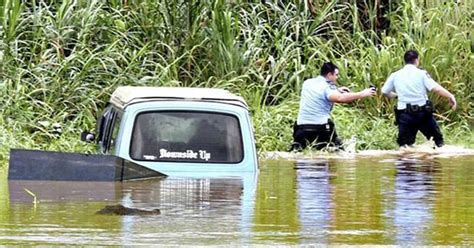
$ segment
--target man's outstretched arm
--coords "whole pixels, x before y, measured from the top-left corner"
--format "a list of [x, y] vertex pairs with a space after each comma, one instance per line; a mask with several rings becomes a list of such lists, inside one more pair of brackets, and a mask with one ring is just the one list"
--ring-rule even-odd
[[453, 110], [455, 110], [457, 107], [457, 103], [454, 95], [447, 90], [445, 88], [438, 84], [431, 90], [440, 96], [447, 98], [452, 109]]
[[375, 95], [377, 91], [373, 88], [368, 88], [358, 92], [350, 93], [340, 93], [339, 91], [335, 91], [328, 96], [328, 98], [331, 102], [340, 103], [349, 103], [362, 98]]

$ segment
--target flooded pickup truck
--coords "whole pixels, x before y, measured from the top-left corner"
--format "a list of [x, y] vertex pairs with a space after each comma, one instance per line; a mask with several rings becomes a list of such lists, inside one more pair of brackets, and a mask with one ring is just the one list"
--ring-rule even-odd
[[[108, 157], [112, 164], [121, 164], [117, 170], [136, 172], [142, 170], [154, 171], [167, 175], [178, 175], [184, 173], [232, 173], [255, 172], [258, 168], [257, 157], [252, 124], [247, 105], [243, 98], [223, 89], [159, 87], [138, 87], [127, 86], [117, 88], [113, 93], [107, 106], [99, 118], [95, 134], [86, 132], [81, 135], [83, 140], [98, 143], [99, 155], [91, 155], [71, 154], [22, 150], [12, 150], [10, 162], [10, 176], [16, 179], [45, 179], [34, 176], [23, 178], [21, 175], [35, 168], [31, 163], [79, 163], [78, 160], [89, 160], [81, 165], [103, 163], [104, 157]], [[37, 158], [42, 161], [24, 162], [24, 157]], [[53, 156], [63, 157], [50, 161]], [[150, 173], [146, 173], [138, 177], [145, 177]], [[68, 156], [75, 156], [71, 162]], [[119, 178], [114, 180], [123, 180], [123, 174]], [[102, 162], [95, 162], [98, 158]]]

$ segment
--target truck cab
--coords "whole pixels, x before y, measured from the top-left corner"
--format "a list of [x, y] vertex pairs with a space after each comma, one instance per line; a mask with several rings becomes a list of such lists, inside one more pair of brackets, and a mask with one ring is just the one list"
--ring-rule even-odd
[[258, 164], [253, 129], [248, 107], [243, 98], [222, 89], [202, 88], [164, 87], [144, 87], [124, 86], [116, 89], [113, 93], [107, 106], [97, 122], [96, 139], [100, 153], [114, 155], [168, 175], [176, 175], [184, 173], [231, 173], [254, 172], [258, 170]]

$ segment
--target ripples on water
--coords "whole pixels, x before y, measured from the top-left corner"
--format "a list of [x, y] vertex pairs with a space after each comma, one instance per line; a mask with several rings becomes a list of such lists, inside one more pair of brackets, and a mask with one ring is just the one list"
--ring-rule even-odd
[[[241, 245], [264, 244], [272, 245], [337, 244], [361, 245], [366, 244], [411, 245], [474, 245], [474, 157], [466, 156], [452, 159], [400, 160], [395, 157], [335, 160], [324, 159], [293, 161], [263, 161], [260, 174], [229, 178], [172, 178], [119, 183], [97, 182], [6, 181], [3, 177], [0, 181], [0, 245], [50, 245], [54, 244], [71, 245], [136, 245], [145, 244], [182, 245]], [[158, 216], [103, 216], [94, 213], [106, 206], [115, 204], [144, 209], [160, 208], [162, 214]], [[35, 193], [40, 202], [35, 206], [25, 188]]]

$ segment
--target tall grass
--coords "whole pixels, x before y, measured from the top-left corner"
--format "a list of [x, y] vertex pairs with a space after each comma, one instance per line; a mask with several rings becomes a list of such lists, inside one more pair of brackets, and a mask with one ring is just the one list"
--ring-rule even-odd
[[[291, 126], [296, 117], [302, 81], [318, 74], [319, 67], [324, 61], [333, 60], [341, 69], [340, 84], [359, 90], [372, 84], [380, 88], [389, 74], [402, 66], [402, 56], [405, 50], [414, 48], [420, 51], [422, 64], [438, 82], [455, 94], [459, 103], [459, 110], [450, 111], [445, 100], [433, 97], [441, 122], [449, 141], [457, 143], [473, 137], [473, 66], [472, 17], [473, 3], [469, 1], [428, 1], [414, 0], [392, 1], [313, 1], [313, 6], [307, 1], [233, 1], [215, 0], [193, 1], [150, 1], [85, 1], [79, 0], [57, 1], [38, 1], [2, 0], [0, 4], [0, 92], [2, 139], [1, 155], [5, 158], [9, 147], [23, 147], [49, 149], [91, 151], [90, 147], [81, 145], [75, 139], [81, 130], [94, 128], [96, 118], [113, 90], [120, 85], [219, 87], [241, 94], [249, 102], [254, 119], [259, 150], [284, 150], [291, 141]], [[339, 133], [343, 136], [359, 135], [361, 141], [359, 148], [394, 148], [394, 128], [392, 124], [392, 111], [393, 101], [379, 96], [336, 108], [334, 114]], [[61, 123], [66, 131], [61, 137], [50, 134], [48, 127], [53, 123]], [[363, 124], [354, 125], [354, 119]]]

